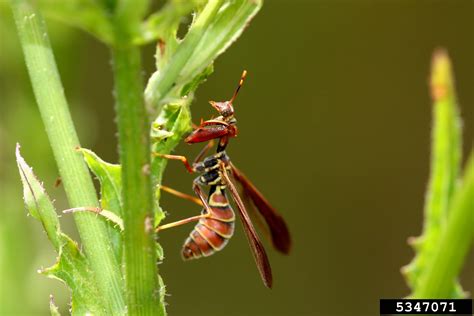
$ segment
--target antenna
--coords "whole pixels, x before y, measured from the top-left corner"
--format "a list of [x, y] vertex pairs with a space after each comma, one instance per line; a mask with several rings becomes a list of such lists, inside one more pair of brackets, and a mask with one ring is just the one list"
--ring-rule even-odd
[[244, 70], [241, 76], [241, 78], [239, 82], [238, 86], [233, 95], [230, 101], [227, 101], [231, 104], [232, 104], [236, 97], [239, 91], [243, 84], [247, 74], [247, 72], [248, 71]]

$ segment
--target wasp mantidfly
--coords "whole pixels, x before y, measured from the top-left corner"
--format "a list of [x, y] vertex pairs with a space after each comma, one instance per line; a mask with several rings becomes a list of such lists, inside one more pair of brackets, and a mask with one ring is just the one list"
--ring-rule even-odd
[[[247, 72], [244, 71], [237, 88], [229, 101], [219, 102], [210, 101], [210, 103], [219, 113], [219, 117], [202, 122], [185, 140], [187, 144], [209, 142], [191, 165], [185, 156], [158, 154], [154, 155], [165, 158], [182, 161], [188, 171], [202, 173], [193, 181], [193, 189], [199, 199], [164, 186], [160, 187], [165, 191], [197, 203], [204, 207], [201, 214], [175, 222], [163, 225], [157, 228], [158, 231], [196, 221], [199, 221], [183, 245], [182, 255], [185, 260], [208, 256], [224, 248], [234, 231], [235, 219], [234, 213], [227, 198], [226, 191], [228, 189], [237, 207], [239, 216], [242, 221], [245, 233], [254, 257], [256, 264], [265, 286], [272, 288], [272, 274], [270, 264], [265, 250], [253, 225], [244, 202], [242, 200], [232, 178], [241, 184], [243, 195], [252, 201], [258, 212], [262, 216], [269, 228], [273, 246], [279, 251], [285, 254], [289, 253], [291, 246], [291, 240], [289, 231], [285, 222], [259, 191], [241, 171], [233, 165], [225, 151], [230, 138], [237, 136], [237, 128], [234, 113], [233, 103], [245, 79]], [[205, 154], [213, 145], [213, 140], [218, 140], [216, 153], [206, 158], [202, 159]], [[210, 186], [209, 194], [206, 198], [200, 186]], [[248, 210], [254, 210], [251, 206]]]

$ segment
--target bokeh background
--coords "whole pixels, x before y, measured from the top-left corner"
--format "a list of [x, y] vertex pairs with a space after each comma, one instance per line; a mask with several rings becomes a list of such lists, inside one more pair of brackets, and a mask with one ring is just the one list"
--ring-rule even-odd
[[[377, 315], [379, 297], [404, 297], [409, 291], [399, 270], [414, 257], [406, 238], [421, 234], [425, 186], [428, 179], [431, 114], [428, 81], [431, 54], [436, 47], [446, 47], [453, 60], [459, 101], [463, 118], [465, 152], [472, 146], [474, 131], [474, 2], [470, 0], [310, 1], [268, 0], [260, 13], [243, 35], [216, 63], [215, 72], [199, 90], [192, 108], [194, 121], [209, 117], [213, 111], [206, 100], [227, 100], [231, 95], [242, 69], [248, 69], [249, 76], [236, 104], [240, 133], [228, 149], [233, 160], [255, 183], [288, 221], [295, 242], [291, 256], [282, 256], [268, 248], [274, 271], [275, 287], [268, 291], [261, 283], [243, 234], [240, 228], [225, 250], [211, 258], [185, 263], [180, 260], [180, 248], [192, 225], [161, 233], [160, 240], [165, 250], [166, 260], [160, 267], [169, 294], [167, 298], [169, 315]], [[60, 210], [68, 208], [62, 188], [53, 185], [58, 174], [33, 97], [9, 8], [4, 0], [0, 2], [0, 314], [25, 315], [48, 314], [48, 294], [53, 293], [62, 310], [66, 311], [69, 293], [64, 285], [35, 273], [38, 268], [52, 265], [55, 255], [38, 222], [27, 216], [21, 198], [21, 188], [14, 159], [14, 145], [19, 142], [26, 160], [33, 166]], [[81, 142], [110, 162], [117, 162], [116, 138], [109, 53], [106, 48], [88, 35], [53, 21], [47, 21], [57, 60]], [[169, 163], [164, 183], [190, 193], [192, 177], [177, 163]], [[170, 214], [168, 221], [199, 213], [195, 205], [164, 195], [162, 205]], [[472, 251], [463, 270], [461, 281], [466, 290], [474, 291], [474, 257]], [[143, 50], [147, 78], [153, 68], [153, 46]], [[71, 217], [62, 216], [66, 231], [77, 237]], [[182, 144], [176, 152], [192, 156], [198, 149]]]

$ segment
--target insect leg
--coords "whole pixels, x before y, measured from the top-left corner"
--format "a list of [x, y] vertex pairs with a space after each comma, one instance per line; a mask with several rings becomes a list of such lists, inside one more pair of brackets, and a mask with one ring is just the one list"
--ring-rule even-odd
[[202, 159], [205, 155], [214, 145], [214, 140], [211, 139], [203, 148], [196, 157], [193, 163], [194, 164], [195, 164], [202, 160]]
[[211, 209], [207, 201], [207, 197], [206, 197], [198, 183], [194, 182], [193, 185], [193, 189], [194, 191], [201, 201], [207, 213], [211, 214]]
[[200, 220], [202, 218], [206, 218], [211, 216], [210, 209], [210, 208], [207, 202], [207, 198], [202, 191], [198, 184], [194, 183], [193, 188], [196, 193], [204, 206], [206, 213], [184, 219], [179, 221], [174, 222], [160, 226], [156, 229], [157, 232], [166, 229], [178, 226], [192, 222]]
[[189, 223], [200, 220], [202, 218], [206, 218], [210, 216], [209, 214], [203, 214], [199, 215], [191, 217], [185, 219], [170, 223], [162, 225], [156, 228], [156, 232], [171, 228], [175, 227]]
[[203, 205], [200, 199], [194, 196], [181, 192], [169, 187], [162, 185], [160, 185], [160, 189], [168, 193], [176, 196], [190, 201], [201, 206], [203, 206]]
[[[154, 156], [172, 160], [178, 160], [182, 162], [187, 170], [191, 173], [195, 172], [194, 171], [193, 167], [190, 165], [188, 160], [185, 156], [179, 155], [162, 154], [158, 153], [153, 153]], [[208, 151], [209, 150], [214, 146], [214, 141], [210, 140], [206, 145], [200, 152], [194, 160], [193, 164], [197, 163], [202, 160], [202, 159]]]
[[172, 160], [178, 160], [182, 162], [189, 173], [193, 173], [194, 171], [193, 167], [189, 164], [188, 160], [185, 156], [177, 155], [164, 154], [156, 153], [152, 153], [155, 157], [159, 157]]

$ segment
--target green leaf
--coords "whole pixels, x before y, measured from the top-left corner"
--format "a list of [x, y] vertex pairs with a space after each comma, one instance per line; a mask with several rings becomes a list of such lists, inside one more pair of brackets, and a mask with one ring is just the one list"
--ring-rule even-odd
[[[175, 101], [180, 98], [183, 91], [190, 93], [191, 89], [182, 89], [201, 75], [212, 64], [214, 60], [234, 42], [247, 26], [249, 22], [261, 8], [262, 1], [256, 0], [238, 0], [228, 1], [210, 0], [193, 22], [183, 41], [178, 46], [172, 56], [166, 64], [161, 63], [161, 66], [149, 81], [145, 92], [145, 96], [148, 107], [160, 110], [163, 105]], [[158, 45], [158, 57], [160, 48]]]
[[40, 220], [47, 234], [55, 249], [59, 254], [56, 262], [52, 267], [39, 271], [49, 277], [58, 279], [64, 282], [72, 290], [72, 314], [83, 315], [87, 313], [92, 313], [103, 314], [105, 310], [101, 303], [100, 298], [95, 279], [91, 274], [87, 259], [79, 249], [76, 243], [67, 236], [61, 232], [59, 221], [52, 202], [46, 193], [42, 185], [33, 172], [21, 156], [20, 151], [20, 146], [17, 144], [16, 157], [18, 166], [23, 186], [25, 204], [32, 216], [37, 219]]
[[39, 180], [35, 176], [31, 168], [29, 167], [21, 156], [20, 151], [20, 145], [17, 143], [16, 152], [16, 157], [20, 175], [23, 186], [23, 195], [25, 204], [27, 207], [30, 214], [36, 219], [40, 220], [47, 235], [57, 252], [61, 248], [60, 227], [58, 218], [54, 207], [51, 201]]
[[194, 51], [193, 56], [181, 71], [180, 77], [187, 78], [195, 78], [200, 75], [203, 71], [237, 39], [248, 25], [251, 19], [257, 14], [261, 7], [263, 1], [253, 0], [239, 0], [232, 1], [223, 6], [214, 19], [213, 22], [204, 33]]
[[[179, 100], [175, 103], [165, 105], [159, 115], [153, 123], [151, 132], [152, 142], [152, 153], [169, 154], [177, 145], [185, 134], [191, 130], [191, 117], [189, 105], [192, 101], [192, 96]], [[152, 184], [155, 189], [155, 226], [158, 226], [161, 221], [166, 215], [159, 206], [158, 202], [160, 197], [160, 190], [158, 189], [162, 179], [163, 173], [167, 163], [167, 159], [160, 158], [152, 155], [151, 168]]]
[[[123, 212], [122, 187], [121, 170], [121, 166], [116, 164], [111, 164], [103, 160], [90, 150], [82, 148], [80, 150], [83, 155], [86, 162], [91, 171], [96, 175], [100, 183], [100, 193], [101, 197], [100, 202], [102, 210], [100, 214], [110, 220], [109, 225], [109, 233], [111, 237], [116, 256], [120, 263], [122, 255], [122, 233], [115, 228], [117, 224], [120, 226], [121, 219]], [[113, 214], [117, 216], [119, 220], [113, 217]], [[107, 211], [114, 213], [108, 215]]]
[[[406, 276], [408, 283], [413, 290], [417, 288], [421, 277], [425, 273], [430, 261], [439, 246], [440, 239], [450, 216], [449, 212], [459, 176], [461, 156], [461, 121], [455, 95], [454, 82], [449, 58], [446, 52], [442, 50], [435, 52], [432, 63], [431, 90], [433, 102], [433, 113], [434, 121], [432, 133], [431, 164], [431, 172], [425, 202], [425, 218], [423, 232], [421, 236], [411, 242], [416, 251], [416, 255], [412, 262], [401, 270]], [[456, 281], [452, 283], [452, 297], [463, 297], [464, 295], [460, 286]]]
[[80, 150], [83, 155], [86, 162], [91, 171], [96, 175], [101, 185], [100, 191], [101, 193], [101, 205], [102, 209], [110, 210], [120, 216], [123, 212], [123, 204], [121, 190], [122, 192], [121, 166], [117, 164], [112, 164], [104, 161], [93, 152], [87, 149], [81, 148]]
[[206, 68], [204, 69], [202, 73], [198, 74], [194, 79], [185, 85], [184, 86], [180, 94], [182, 97], [186, 96], [197, 89], [198, 86], [202, 83], [206, 81], [209, 76], [213, 73], [214, 69], [213, 64], [211, 64]]
[[42, 12], [49, 17], [53, 18], [66, 24], [80, 28], [88, 32], [105, 43], [112, 44], [114, 40], [113, 37], [112, 25], [107, 15], [107, 10], [96, 1], [92, 0], [37, 0], [38, 3]]
[[51, 278], [57, 279], [65, 283], [72, 290], [72, 302], [71, 306], [73, 315], [98, 314], [106, 312], [100, 305], [100, 293], [95, 286], [94, 279], [89, 269], [87, 260], [74, 241], [64, 234], [60, 234], [60, 238], [62, 243], [59, 249], [59, 256], [56, 263], [52, 267], [38, 271]]
[[184, 98], [174, 103], [166, 104], [163, 108], [159, 115], [152, 124], [152, 129], [151, 133], [152, 137], [153, 152], [162, 153], [169, 153], [171, 149], [177, 145], [183, 135], [191, 129], [191, 119], [189, 107], [192, 98]]

